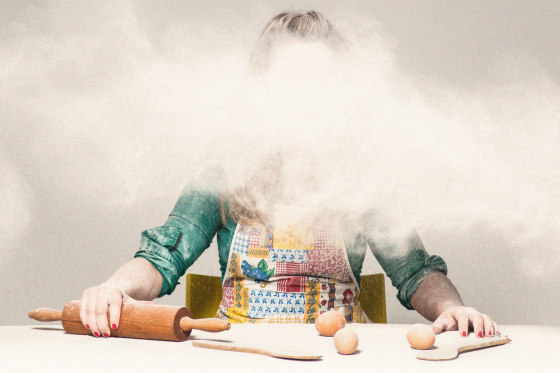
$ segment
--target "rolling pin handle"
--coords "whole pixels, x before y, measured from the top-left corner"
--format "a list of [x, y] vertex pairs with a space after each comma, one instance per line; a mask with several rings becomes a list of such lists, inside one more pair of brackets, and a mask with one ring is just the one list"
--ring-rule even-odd
[[183, 317], [180, 321], [180, 326], [182, 330], [186, 332], [193, 329], [201, 330], [211, 332], [219, 332], [231, 329], [231, 324], [223, 320], [212, 318], [196, 319], [192, 319], [188, 317]]
[[58, 321], [62, 320], [62, 312], [57, 310], [46, 308], [42, 308], [30, 311], [29, 310], [28, 317], [30, 318], [39, 321], [47, 322], [50, 321]]

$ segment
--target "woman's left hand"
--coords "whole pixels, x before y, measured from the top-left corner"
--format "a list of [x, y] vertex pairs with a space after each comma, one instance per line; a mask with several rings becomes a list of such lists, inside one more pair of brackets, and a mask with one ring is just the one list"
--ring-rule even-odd
[[500, 333], [497, 325], [489, 316], [479, 312], [473, 308], [464, 306], [454, 306], [447, 309], [439, 315], [439, 316], [433, 323], [433, 329], [435, 334], [439, 334], [443, 331], [454, 330], [459, 330], [459, 334], [464, 337], [468, 336], [469, 329], [474, 331], [474, 332], [477, 337], [492, 336]]

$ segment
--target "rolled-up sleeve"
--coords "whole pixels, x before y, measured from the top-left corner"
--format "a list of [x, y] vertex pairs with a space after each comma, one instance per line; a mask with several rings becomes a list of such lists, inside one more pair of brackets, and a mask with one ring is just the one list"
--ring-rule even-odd
[[418, 235], [414, 233], [402, 244], [387, 245], [379, 246], [375, 244], [374, 240], [368, 238], [368, 244], [374, 255], [390, 279], [392, 283], [398, 290], [397, 297], [401, 304], [408, 309], [413, 309], [410, 302], [413, 295], [425, 278], [431, 273], [437, 271], [447, 274], [447, 268], [446, 264], [442, 258], [436, 255], [429, 255], [425, 249]]
[[162, 274], [162, 287], [159, 296], [171, 294], [179, 282], [180, 278], [212, 242], [220, 224], [220, 206], [219, 193], [216, 188], [204, 183], [194, 183], [183, 190], [166, 223], [162, 226], [142, 231], [140, 247], [134, 256], [147, 259]]

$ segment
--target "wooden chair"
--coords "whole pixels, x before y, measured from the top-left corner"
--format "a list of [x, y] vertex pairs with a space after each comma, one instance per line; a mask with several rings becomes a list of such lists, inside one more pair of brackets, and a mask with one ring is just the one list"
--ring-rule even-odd
[[[214, 317], [220, 305], [222, 297], [222, 289], [221, 278], [217, 276], [210, 276], [198, 274], [187, 274], [186, 279], [186, 305], [192, 312], [194, 319], [210, 317]], [[361, 290], [358, 298], [364, 311], [370, 320], [375, 323], [387, 323], [385, 291], [385, 278], [384, 274], [361, 275]]]
[[360, 292], [358, 298], [362, 308], [370, 320], [374, 323], [387, 323], [386, 305], [385, 282], [385, 276], [382, 272], [377, 274], [363, 275], [362, 274], [360, 282]]

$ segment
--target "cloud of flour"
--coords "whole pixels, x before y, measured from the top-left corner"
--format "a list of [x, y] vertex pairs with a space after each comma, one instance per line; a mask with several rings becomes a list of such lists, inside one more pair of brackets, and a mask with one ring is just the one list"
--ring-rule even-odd
[[495, 62], [501, 79], [469, 92], [456, 92], [436, 84], [422, 86], [397, 67], [392, 47], [361, 15], [351, 14], [352, 28], [341, 22], [340, 30], [353, 44], [344, 56], [334, 55], [322, 45], [296, 43], [280, 49], [269, 72], [256, 76], [249, 71], [248, 56], [261, 28], [273, 13], [261, 11], [260, 27], [243, 28], [242, 20], [218, 20], [201, 28], [193, 27], [194, 19], [174, 20], [166, 27], [144, 21], [148, 16], [127, 2], [76, 8], [71, 4], [56, 2], [45, 8], [30, 8], [33, 23], [20, 20], [7, 25], [5, 47], [0, 51], [3, 87], [0, 93], [4, 109], [12, 112], [0, 124], [14, 133], [18, 149], [7, 140], [5, 145], [32, 158], [36, 182], [108, 206], [129, 206], [177, 189], [207, 168], [219, 164], [225, 169], [231, 186], [243, 185], [269, 154], [282, 154], [284, 165], [282, 174], [288, 200], [313, 210], [327, 206], [362, 213], [373, 208], [379, 221], [374, 233], [382, 239], [393, 239], [425, 225], [457, 230], [480, 221], [505, 232], [517, 249], [538, 262], [533, 267], [546, 274], [558, 266], [560, 188], [559, 111], [560, 90], [537, 67], [529, 79], [516, 66]]
[[32, 218], [31, 210], [32, 198], [28, 185], [14, 166], [0, 158], [0, 175], [2, 175], [0, 182], [0, 206], [2, 206], [2, 212], [0, 218], [0, 252], [3, 254], [9, 253], [11, 247], [18, 247], [16, 239], [26, 230], [30, 223]]

